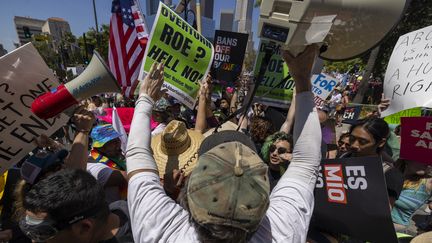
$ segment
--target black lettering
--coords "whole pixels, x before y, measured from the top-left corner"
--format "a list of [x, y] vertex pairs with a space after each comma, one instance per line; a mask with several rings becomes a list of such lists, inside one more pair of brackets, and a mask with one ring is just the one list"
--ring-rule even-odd
[[408, 82], [405, 89], [403, 93], [403, 95], [405, 95], [408, 89], [408, 87], [410, 84], [410, 82]]
[[412, 71], [415, 71], [415, 75], [418, 75], [418, 73], [423, 66], [424, 63], [422, 63], [418, 69], [414, 69], [415, 64], [412, 65], [409, 72], [408, 72], [407, 77], [408, 79]]
[[[11, 147], [6, 148], [6, 149], [2, 147], [0, 147], [0, 151], [1, 151], [7, 154], [8, 155], [12, 156], [16, 156], [18, 153], [22, 151], [22, 149], [20, 149], [16, 151], [15, 152], [11, 151]], [[5, 156], [7, 155], [4, 155], [0, 154], [0, 157], [5, 159], [9, 161], [12, 158]], [[0, 141], [0, 146], [3, 142], [4, 141]]]
[[162, 7], [161, 12], [162, 15], [166, 17], [168, 17], [169, 13], [169, 10], [164, 7]]
[[35, 138], [30, 138], [29, 140], [25, 138], [25, 134], [26, 135], [28, 134], [24, 132], [22, 134], [18, 134], [17, 132], [18, 128], [16, 128], [10, 132], [11, 135], [17, 138], [22, 141], [27, 143], [31, 143], [34, 139]]
[[158, 48], [155, 44], [148, 53], [148, 56], [154, 60], [156, 60], [162, 50], [163, 49]]
[[432, 84], [432, 82], [430, 82], [428, 86], [425, 90], [425, 92], [427, 92], [431, 86]]
[[[20, 98], [21, 104], [28, 108], [31, 108], [31, 104], [35, 98], [33, 96], [26, 94], [25, 95], [21, 95]], [[24, 99], [25, 98], [29, 98], [30, 100], [29, 99], [29, 104], [26, 103]]]
[[425, 81], [422, 79], [417, 81], [410, 87], [410, 91], [415, 93], [416, 92], [420, 91], [423, 87], [423, 84], [420, 84], [416, 87], [420, 87], [418, 89], [414, 91], [413, 88], [414, 87], [420, 82], [421, 82]]
[[27, 131], [31, 133], [35, 136], [39, 136], [40, 134], [36, 132], [31, 128], [34, 128], [42, 130], [48, 130], [48, 129], [45, 125], [32, 115], [29, 118], [35, 122], [37, 124], [26, 124], [24, 123], [20, 125], [23, 128]]
[[174, 32], [174, 29], [170, 26], [167, 24], [166, 23], [162, 31], [162, 33], [160, 39], [162, 41], [166, 44], [169, 45], [171, 41], [172, 36]]
[[23, 116], [22, 114], [12, 107], [13, 102], [11, 102], [9, 103], [1, 109], [4, 110], [5, 110], [9, 109], [17, 114], [17, 115], [22, 116]]
[[395, 92], [400, 88], [400, 84], [398, 84], [394, 86], [392, 95], [392, 99], [394, 99], [394, 95], [396, 94], [400, 96], [402, 96], [402, 94]]

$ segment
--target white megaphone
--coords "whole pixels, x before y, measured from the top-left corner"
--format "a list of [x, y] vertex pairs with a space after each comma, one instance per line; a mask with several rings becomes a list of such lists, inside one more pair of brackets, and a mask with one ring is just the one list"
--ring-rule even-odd
[[65, 84], [62, 84], [49, 92], [43, 94], [35, 99], [32, 104], [31, 107], [32, 112], [40, 118], [47, 119], [55, 116], [75, 104], [77, 104], [82, 100], [101, 93], [112, 92], [121, 92], [121, 89], [117, 81], [99, 54], [95, 51], [93, 56], [87, 68], [77, 77], [71, 81]]
[[301, 53], [307, 45], [314, 43], [319, 43], [327, 46], [327, 50], [320, 55], [321, 58], [329, 60], [345, 60], [353, 58], [363, 54], [372, 48], [378, 45], [381, 40], [396, 26], [403, 14], [407, 6], [407, 0], [304, 0], [300, 1], [296, 0], [266, 0], [261, 2], [258, 30], [260, 37], [281, 44], [283, 49], [288, 50], [294, 55]]

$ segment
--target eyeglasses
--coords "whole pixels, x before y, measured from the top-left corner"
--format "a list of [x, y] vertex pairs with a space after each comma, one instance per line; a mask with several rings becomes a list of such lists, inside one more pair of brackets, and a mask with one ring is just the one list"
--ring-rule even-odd
[[290, 151], [288, 151], [288, 149], [281, 147], [277, 147], [277, 146], [272, 144], [269, 148], [269, 152], [272, 153], [277, 150], [278, 155], [279, 154], [290, 153]]
[[66, 228], [80, 221], [93, 216], [100, 211], [101, 205], [85, 210], [74, 215], [60, 222], [57, 222], [51, 219], [38, 219], [27, 215], [19, 221], [19, 226], [21, 230], [27, 237], [36, 242], [45, 242], [55, 237], [57, 233]]

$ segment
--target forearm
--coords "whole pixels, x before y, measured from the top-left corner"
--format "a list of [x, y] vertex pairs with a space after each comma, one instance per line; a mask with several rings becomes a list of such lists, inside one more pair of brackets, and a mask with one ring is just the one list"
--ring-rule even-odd
[[207, 126], [207, 122], [206, 118], [207, 114], [206, 108], [207, 104], [205, 97], [200, 96], [199, 101], [197, 113], [197, 117], [196, 121], [195, 130], [201, 132], [203, 134]]
[[297, 110], [295, 109], [296, 103], [296, 99], [295, 97], [296, 93], [294, 92], [290, 107], [285, 121], [282, 125], [280, 129], [281, 132], [284, 132], [288, 134], [291, 133], [292, 128], [294, 124], [295, 111]]
[[66, 167], [68, 168], [75, 169], [79, 169], [86, 170], [86, 168], [88, 157], [88, 132], [84, 132], [80, 131], [81, 132], [78, 132], [74, 139], [69, 155], [65, 162]]
[[145, 95], [140, 95], [137, 101], [132, 122], [128, 140], [128, 144], [126, 153], [127, 169], [128, 175], [131, 176], [131, 173], [139, 171], [151, 171], [157, 173], [157, 166], [153, 157], [152, 152], [150, 147], [151, 139], [150, 119], [151, 115], [152, 109], [154, 102], [149, 96]]
[[316, 109], [313, 100], [313, 94], [310, 92], [303, 92], [301, 93], [297, 93], [296, 98], [296, 111], [294, 129], [294, 144], [293, 159], [287, 171], [284, 175], [284, 177], [289, 178], [298, 179], [306, 183], [310, 190], [312, 191], [315, 185], [316, 177], [321, 158], [321, 130]]

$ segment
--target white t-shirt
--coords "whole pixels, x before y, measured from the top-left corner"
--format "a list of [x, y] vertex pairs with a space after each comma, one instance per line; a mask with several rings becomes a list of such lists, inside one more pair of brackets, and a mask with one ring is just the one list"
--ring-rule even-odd
[[[262, 220], [258, 229], [251, 238], [249, 242], [305, 242], [311, 216], [313, 211], [314, 201], [314, 189], [321, 157], [320, 149], [321, 143], [321, 131], [312, 93], [307, 91], [297, 94], [295, 125], [294, 130], [294, 148], [292, 161], [288, 169], [270, 194], [270, 204], [265, 216]], [[133, 233], [135, 242], [198, 242], [198, 236], [194, 226], [190, 221], [190, 214], [166, 194], [160, 182], [159, 176], [152, 172], [141, 172], [132, 176], [128, 183], [128, 203]], [[158, 170], [150, 146], [150, 118], [153, 101], [147, 95], [141, 95], [136, 104], [134, 118], [131, 127], [126, 157], [128, 173], [141, 169]]]
[[110, 177], [113, 171], [111, 168], [106, 165], [102, 163], [87, 163], [87, 172], [89, 172], [92, 176], [96, 178], [96, 179], [100, 185], [104, 186], [105, 190], [105, 194], [106, 200], [109, 204], [116, 201], [121, 200], [121, 196], [118, 187], [105, 187], [105, 185]]
[[152, 136], [155, 136], [163, 132], [165, 128], [167, 125], [165, 123], [162, 123], [158, 124], [158, 126], [154, 128], [152, 132], [151, 131]]

